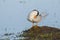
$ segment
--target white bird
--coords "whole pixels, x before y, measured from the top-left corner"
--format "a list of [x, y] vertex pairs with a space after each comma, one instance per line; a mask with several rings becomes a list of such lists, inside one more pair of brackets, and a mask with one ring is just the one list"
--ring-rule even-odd
[[32, 21], [33, 26], [32, 24], [33, 27], [35, 22], [37, 26], [39, 21], [40, 22], [42, 18], [41, 14], [39, 14], [39, 11], [35, 9], [33, 10], [29, 13], [27, 20], [28, 19], [31, 23]]
[[39, 14], [39, 11], [35, 9], [33, 10], [29, 13], [27, 20], [28, 18], [28, 21], [32, 22], [33, 26], [32, 24], [33, 27], [35, 22], [36, 24], [37, 26], [38, 24], [42, 19], [44, 16], [44, 18], [49, 14], [47, 14], [44, 12], [41, 13], [43, 14]]

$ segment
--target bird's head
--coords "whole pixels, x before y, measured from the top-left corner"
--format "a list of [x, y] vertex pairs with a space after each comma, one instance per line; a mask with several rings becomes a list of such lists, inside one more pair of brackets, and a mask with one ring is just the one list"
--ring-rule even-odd
[[35, 19], [39, 14], [39, 11], [34, 9], [33, 11], [32, 9], [31, 16], [34, 16]]
[[32, 12], [32, 15], [38, 16], [39, 15], [39, 11], [35, 9], [33, 10], [32, 10], [31, 14]]

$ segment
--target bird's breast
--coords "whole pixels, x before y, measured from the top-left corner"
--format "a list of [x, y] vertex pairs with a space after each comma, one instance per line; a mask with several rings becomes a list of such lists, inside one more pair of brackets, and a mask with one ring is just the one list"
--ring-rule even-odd
[[34, 18], [35, 23], [36, 22], [40, 22], [42, 18], [41, 16], [36, 16], [38, 17]]

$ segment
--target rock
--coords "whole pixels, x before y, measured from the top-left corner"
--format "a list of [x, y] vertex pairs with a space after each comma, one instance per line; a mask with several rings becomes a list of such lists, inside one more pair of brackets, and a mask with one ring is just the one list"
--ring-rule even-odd
[[29, 29], [24, 31], [23, 32], [22, 36], [24, 37], [28, 37], [29, 38], [25, 40], [60, 40], [60, 29], [56, 28], [54, 28], [46, 26], [34, 26]]

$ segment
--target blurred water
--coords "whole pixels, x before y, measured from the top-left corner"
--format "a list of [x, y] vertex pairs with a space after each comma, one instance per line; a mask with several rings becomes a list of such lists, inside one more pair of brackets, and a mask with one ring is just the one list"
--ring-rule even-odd
[[[19, 35], [20, 35], [20, 33], [19, 34], [18, 33], [17, 34], [12, 34], [11, 33], [7, 35], [3, 34], [3, 35], [0, 35], [0, 40], [20, 40], [20, 39], [24, 39], [24, 37], [20, 37]], [[10, 34], [11, 34], [11, 35]]]

